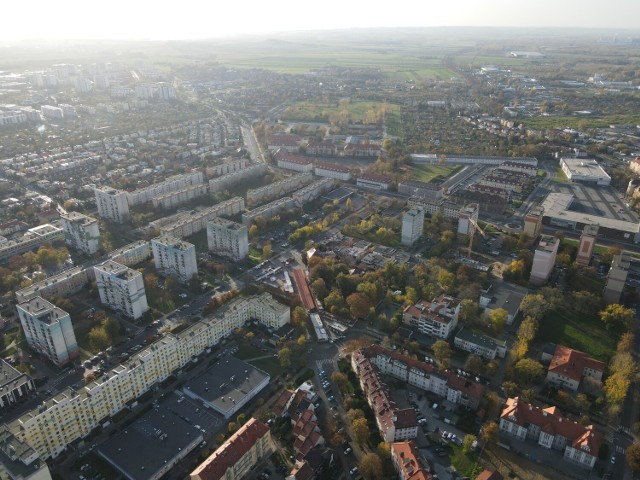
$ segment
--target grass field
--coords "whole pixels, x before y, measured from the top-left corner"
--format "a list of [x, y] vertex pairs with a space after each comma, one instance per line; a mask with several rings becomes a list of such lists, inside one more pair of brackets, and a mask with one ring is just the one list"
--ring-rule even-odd
[[431, 182], [434, 178], [439, 177], [445, 178], [460, 170], [463, 167], [459, 166], [430, 165], [429, 165], [416, 165], [411, 168], [412, 179], [424, 182]]
[[537, 129], [549, 129], [566, 127], [573, 128], [591, 128], [606, 127], [613, 124], [629, 124], [636, 125], [640, 123], [640, 115], [636, 114], [632, 115], [618, 115], [596, 116], [562, 116], [540, 117], [530, 117], [522, 119], [521, 122], [529, 127]]
[[342, 112], [346, 112], [349, 118], [349, 123], [361, 122], [366, 124], [372, 123], [370, 117], [376, 116], [374, 114], [382, 109], [386, 110], [387, 123], [395, 122], [399, 123], [399, 117], [400, 109], [399, 105], [377, 102], [348, 102], [324, 104], [307, 102], [301, 102], [291, 105], [282, 113], [281, 118], [287, 121], [296, 121], [301, 122], [310, 121], [328, 121], [331, 117], [339, 115]]
[[235, 355], [238, 359], [245, 360], [265, 356], [265, 353], [258, 349], [250, 345], [242, 345], [238, 347], [238, 351]]
[[462, 447], [452, 444], [451, 447], [453, 451], [452, 455], [450, 457], [451, 463], [460, 474], [474, 478], [483, 470], [478, 463], [478, 457], [476, 453], [472, 452], [466, 456], [462, 451]]
[[280, 364], [279, 358], [272, 357], [270, 358], [262, 359], [249, 362], [254, 366], [266, 372], [273, 377], [280, 375], [284, 369]]
[[546, 315], [540, 323], [538, 340], [543, 343], [551, 342], [582, 351], [601, 361], [608, 361], [615, 351], [616, 342], [606, 331], [603, 324], [596, 314], [580, 314], [561, 308]]

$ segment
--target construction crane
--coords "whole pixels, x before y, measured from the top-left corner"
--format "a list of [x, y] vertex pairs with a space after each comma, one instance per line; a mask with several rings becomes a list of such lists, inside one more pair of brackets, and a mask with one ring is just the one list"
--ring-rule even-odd
[[[476, 229], [480, 232], [483, 237], [487, 237], [484, 231], [473, 218], [469, 217], [468, 220], [471, 224], [469, 228], [469, 239], [468, 254], [468, 258], [471, 259], [473, 241]], [[470, 228], [472, 224], [474, 228]]]

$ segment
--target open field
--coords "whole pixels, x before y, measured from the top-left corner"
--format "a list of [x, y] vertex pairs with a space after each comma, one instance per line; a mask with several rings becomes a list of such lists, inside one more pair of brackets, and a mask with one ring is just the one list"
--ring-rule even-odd
[[556, 311], [548, 313], [540, 323], [538, 340], [542, 343], [551, 342], [582, 351], [599, 360], [607, 362], [614, 352], [616, 344], [614, 339], [604, 330], [604, 325], [596, 314], [580, 314], [561, 308]]
[[445, 178], [460, 170], [462, 166], [429, 165], [416, 165], [411, 168], [412, 179], [424, 182], [430, 182], [437, 177]]
[[330, 103], [326, 104], [306, 102], [299, 102], [290, 106], [282, 113], [281, 118], [286, 121], [310, 122], [315, 121], [327, 122], [331, 120], [341, 117], [349, 123], [375, 124], [378, 113], [384, 110], [386, 112], [387, 122], [391, 126], [399, 123], [399, 119], [400, 109], [399, 105], [377, 102], [350, 102], [346, 101], [339, 103]]
[[640, 124], [640, 115], [618, 115], [596, 116], [561, 116], [539, 117], [532, 117], [524, 118], [519, 121], [529, 127], [537, 129], [549, 129], [566, 127], [573, 128], [591, 128], [606, 127], [613, 124], [628, 124], [635, 125]]

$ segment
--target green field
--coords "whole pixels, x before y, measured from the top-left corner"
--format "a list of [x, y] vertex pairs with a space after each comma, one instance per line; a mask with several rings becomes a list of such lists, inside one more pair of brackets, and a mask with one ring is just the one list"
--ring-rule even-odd
[[274, 357], [266, 358], [249, 362], [254, 366], [266, 372], [273, 378], [281, 374], [285, 370], [280, 364], [279, 359]]
[[628, 124], [635, 125], [640, 124], [640, 114], [632, 115], [617, 115], [595, 116], [560, 116], [530, 117], [519, 120], [528, 127], [536, 129], [551, 129], [567, 127], [570, 128], [591, 128], [606, 127], [613, 124]]
[[547, 314], [540, 323], [538, 340], [544, 343], [551, 342], [582, 351], [601, 361], [608, 361], [615, 351], [616, 342], [604, 328], [603, 324], [597, 315], [585, 315], [561, 308], [558, 310]]
[[462, 166], [428, 165], [414, 165], [411, 170], [412, 179], [424, 182], [430, 182], [437, 177], [439, 177], [443, 179], [462, 169]]

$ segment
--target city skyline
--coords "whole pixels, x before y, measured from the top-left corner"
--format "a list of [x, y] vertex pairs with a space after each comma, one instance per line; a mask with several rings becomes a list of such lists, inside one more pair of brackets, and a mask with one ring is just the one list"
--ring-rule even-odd
[[181, 2], [179, 9], [159, 8], [147, 1], [128, 3], [120, 0], [111, 3], [109, 9], [87, 6], [61, 9], [58, 4], [36, 0], [28, 3], [9, 4], [3, 7], [4, 17], [15, 21], [5, 23], [0, 34], [0, 40], [9, 41], [24, 39], [139, 39], [162, 40], [218, 38], [229, 36], [312, 30], [327, 30], [351, 28], [428, 27], [520, 27], [524, 28], [547, 27], [624, 29], [637, 29], [640, 16], [640, 4], [622, 0], [613, 0], [604, 4], [599, 2], [570, 0], [559, 3], [548, 0], [541, 0], [533, 7], [514, 7], [513, 3], [502, 0], [479, 2], [471, 0], [454, 0], [444, 5], [417, 5], [407, 0], [401, 0], [385, 11], [329, 0], [313, 11], [302, 11], [292, 0], [286, 0], [277, 5], [249, 0], [241, 10], [234, 4], [201, 5], [192, 0]]

